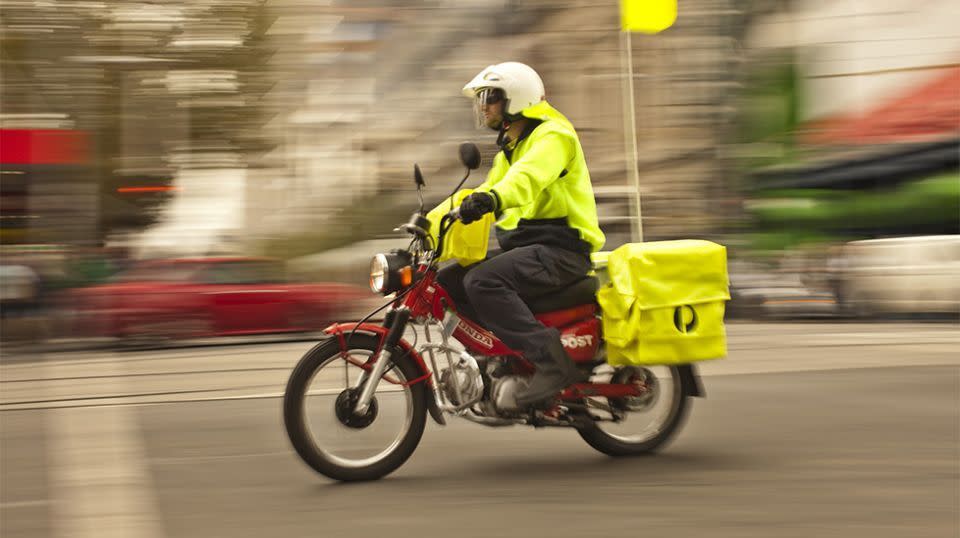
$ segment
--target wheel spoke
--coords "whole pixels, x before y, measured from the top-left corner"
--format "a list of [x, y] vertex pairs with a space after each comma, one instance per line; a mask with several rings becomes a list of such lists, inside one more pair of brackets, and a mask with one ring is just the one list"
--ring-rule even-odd
[[[649, 391], [644, 397], [634, 398], [627, 404], [629, 408], [624, 419], [618, 422], [603, 422], [598, 425], [605, 434], [623, 443], [643, 443], [659, 435], [668, 424], [677, 411], [677, 402], [682, 396], [679, 377], [674, 375], [672, 370], [666, 366], [655, 368], [643, 368], [647, 375], [652, 374], [654, 380], [642, 381]], [[614, 406], [617, 402], [611, 402]]]
[[[367, 414], [360, 416], [354, 415], [355, 402], [363, 381], [368, 378], [367, 371], [360, 368], [371, 355], [370, 350], [350, 350], [347, 357], [333, 356], [317, 368], [309, 383], [303, 403], [303, 412], [305, 425], [316, 450], [329, 460], [343, 467], [362, 467], [376, 463], [394, 451], [409, 430], [413, 415], [413, 405], [409, 387], [383, 383], [378, 386]], [[344, 368], [343, 383], [335, 382], [324, 371], [339, 366]], [[360, 370], [356, 387], [350, 387], [350, 369]], [[407, 381], [399, 369], [394, 369], [391, 375], [402, 381]]]
[[[284, 397], [284, 425], [293, 446], [300, 457], [317, 472], [336, 480], [349, 481], [377, 479], [395, 470], [413, 453], [423, 434], [427, 415], [426, 385], [421, 383], [407, 385], [403, 382], [420, 377], [420, 369], [408, 358], [402, 356], [390, 376], [401, 384], [379, 383], [364, 413], [357, 413], [357, 399], [370, 370], [364, 366], [379, 346], [379, 339], [372, 335], [357, 335], [348, 353], [342, 353], [335, 339], [322, 342], [310, 350], [299, 362], [290, 377]], [[357, 370], [352, 376], [350, 370]]]

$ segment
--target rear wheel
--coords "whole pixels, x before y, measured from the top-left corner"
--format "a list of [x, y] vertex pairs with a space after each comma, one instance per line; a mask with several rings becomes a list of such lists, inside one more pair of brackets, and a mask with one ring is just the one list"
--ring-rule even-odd
[[635, 383], [648, 388], [643, 396], [613, 399], [609, 403], [613, 407], [625, 412], [625, 417], [617, 422], [604, 421], [591, 423], [578, 429], [578, 433], [593, 448], [611, 456], [627, 456], [651, 453], [666, 445], [682, 426], [688, 413], [690, 397], [686, 393], [678, 368], [662, 366], [658, 367], [629, 367], [618, 369], [610, 382], [621, 383]]
[[357, 365], [365, 363], [376, 351], [380, 338], [371, 335], [355, 334], [349, 340], [348, 362], [341, 354], [338, 340], [330, 339], [317, 345], [304, 356], [291, 374], [284, 396], [284, 421], [288, 436], [300, 457], [316, 471], [332, 479], [343, 481], [357, 481], [378, 479], [397, 469], [410, 457], [421, 439], [425, 426], [427, 405], [424, 381], [404, 387], [404, 382], [418, 378], [422, 375], [418, 366], [408, 357], [401, 357], [380, 383], [367, 411], [360, 415], [353, 410], [367, 372]]

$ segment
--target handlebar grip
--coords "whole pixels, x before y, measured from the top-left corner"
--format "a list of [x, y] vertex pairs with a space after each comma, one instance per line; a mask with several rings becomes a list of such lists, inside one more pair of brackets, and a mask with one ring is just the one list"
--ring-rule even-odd
[[456, 221], [460, 220], [460, 208], [458, 207], [450, 211], [447, 215], [451, 220]]

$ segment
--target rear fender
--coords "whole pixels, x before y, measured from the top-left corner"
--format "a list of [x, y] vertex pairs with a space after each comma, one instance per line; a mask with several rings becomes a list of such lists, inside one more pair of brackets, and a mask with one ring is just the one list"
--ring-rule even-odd
[[686, 364], [681, 364], [677, 366], [684, 394], [688, 396], [699, 397], [706, 397], [705, 392], [703, 388], [702, 383], [698, 374], [696, 365], [690, 363]]
[[[420, 354], [406, 340], [401, 338], [398, 344], [404, 356], [409, 356], [417, 365], [422, 375], [414, 380], [410, 380], [405, 384], [412, 385], [423, 382], [428, 386], [426, 391], [428, 408], [432, 417], [438, 424], [445, 425], [445, 421], [442, 413], [437, 405], [432, 388], [432, 374]], [[384, 342], [390, 327], [368, 323], [359, 324], [353, 323], [335, 323], [324, 329], [325, 333], [330, 335], [338, 340], [341, 351], [347, 351], [347, 345], [350, 334], [354, 332], [375, 336], [379, 339], [378, 353]]]

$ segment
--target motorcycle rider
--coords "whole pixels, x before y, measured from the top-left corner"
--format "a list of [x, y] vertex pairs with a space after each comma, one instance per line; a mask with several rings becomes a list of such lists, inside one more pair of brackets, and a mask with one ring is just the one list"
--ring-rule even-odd
[[463, 200], [459, 210], [462, 222], [469, 224], [492, 212], [497, 216], [496, 233], [501, 252], [492, 252], [484, 261], [464, 268], [455, 264], [440, 271], [438, 278], [459, 305], [467, 301], [479, 320], [509, 347], [519, 350], [537, 367], [528, 387], [517, 392], [516, 401], [521, 406], [543, 403], [580, 378], [577, 370], [561, 344], [559, 331], [538, 322], [524, 300], [549, 294], [585, 278], [591, 269], [590, 254], [602, 248], [605, 238], [600, 229], [591, 182], [579, 139], [570, 121], [546, 101], [543, 83], [536, 71], [522, 63], [508, 62], [488, 66], [462, 88], [463, 95], [473, 100], [479, 125], [498, 131], [498, 152], [486, 181]]

